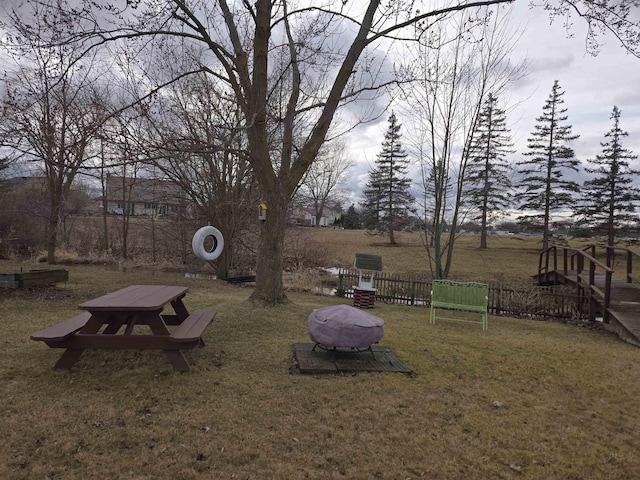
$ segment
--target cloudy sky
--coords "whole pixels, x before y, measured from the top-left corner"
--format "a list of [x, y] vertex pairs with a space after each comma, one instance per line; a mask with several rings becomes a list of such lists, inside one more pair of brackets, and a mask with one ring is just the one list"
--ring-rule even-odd
[[[513, 54], [516, 60], [526, 57], [530, 63], [530, 73], [513, 86], [509, 95], [511, 109], [508, 120], [516, 150], [515, 159], [519, 160], [526, 149], [526, 141], [534, 126], [536, 117], [541, 115], [543, 106], [550, 93], [554, 80], [558, 80], [564, 94], [564, 105], [568, 110], [568, 121], [573, 127], [573, 133], [581, 136], [572, 145], [578, 158], [583, 161], [600, 153], [600, 144], [611, 127], [610, 115], [614, 104], [622, 111], [621, 127], [629, 133], [623, 145], [640, 155], [640, 59], [628, 54], [611, 35], [600, 39], [604, 42], [598, 56], [594, 57], [587, 53], [585, 42], [586, 25], [576, 18], [569, 39], [562, 22], [557, 21], [550, 25], [549, 16], [541, 8], [529, 9], [527, 1], [520, 0], [513, 5], [512, 17], [515, 23], [523, 28], [524, 32]], [[351, 157], [357, 163], [348, 182], [348, 189], [354, 191], [356, 201], [360, 191], [366, 182], [368, 169], [374, 164], [387, 123], [384, 115], [377, 124], [372, 124], [358, 130], [349, 140]]]
[[[583, 161], [598, 154], [603, 136], [611, 127], [610, 113], [615, 104], [622, 110], [621, 127], [630, 134], [623, 145], [640, 155], [640, 59], [629, 55], [612, 36], [600, 38], [603, 43], [599, 56], [594, 57], [586, 52], [585, 38], [586, 24], [575, 17], [570, 39], [561, 21], [550, 24], [548, 14], [541, 8], [529, 9], [529, 0], [518, 0], [511, 6], [513, 24], [524, 31], [513, 54], [515, 61], [526, 57], [530, 63], [530, 73], [513, 86], [508, 96], [509, 123], [517, 152], [513, 160], [519, 160], [526, 149], [526, 141], [556, 79], [565, 92], [564, 99], [573, 133], [581, 136], [573, 144], [577, 157]], [[351, 201], [357, 202], [367, 178], [367, 173], [374, 163], [387, 125], [386, 112], [377, 121], [357, 128], [348, 138], [349, 156], [355, 163], [346, 186], [351, 193]], [[0, 0], [0, 19], [12, 5], [22, 5], [21, 0]], [[405, 129], [405, 135], [410, 134], [408, 125], [399, 108], [396, 112]]]

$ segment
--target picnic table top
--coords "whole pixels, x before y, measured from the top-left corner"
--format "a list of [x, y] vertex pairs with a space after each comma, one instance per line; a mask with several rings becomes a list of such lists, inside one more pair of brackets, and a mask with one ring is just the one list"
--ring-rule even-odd
[[149, 285], [133, 285], [107, 294], [80, 304], [77, 308], [93, 312], [100, 311], [111, 311], [124, 310], [141, 311], [158, 310], [168, 303], [173, 301], [185, 295], [189, 287], [179, 286]]

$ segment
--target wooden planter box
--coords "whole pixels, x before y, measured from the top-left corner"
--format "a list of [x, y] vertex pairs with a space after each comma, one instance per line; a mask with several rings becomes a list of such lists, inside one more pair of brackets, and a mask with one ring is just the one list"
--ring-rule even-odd
[[27, 272], [4, 274], [0, 274], [0, 287], [11, 288], [21, 288], [46, 285], [67, 281], [69, 277], [68, 271], [63, 269], [57, 269], [55, 270], [32, 270]]

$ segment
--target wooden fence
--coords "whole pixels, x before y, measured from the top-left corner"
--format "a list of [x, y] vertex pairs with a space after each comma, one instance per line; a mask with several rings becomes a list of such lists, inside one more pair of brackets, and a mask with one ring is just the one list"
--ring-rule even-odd
[[[561, 286], [549, 287], [542, 287], [533, 284], [529, 286], [508, 286], [497, 284], [490, 284], [488, 304], [489, 313], [494, 315], [568, 318], [585, 318], [588, 313], [588, 298], [584, 295], [578, 295], [575, 290]], [[429, 307], [431, 294], [431, 277], [416, 275], [397, 275], [380, 272], [376, 272], [374, 284], [376, 291], [376, 301], [387, 303]], [[358, 270], [354, 269], [339, 270], [338, 279], [337, 296], [348, 298], [353, 298], [353, 286], [358, 284]]]

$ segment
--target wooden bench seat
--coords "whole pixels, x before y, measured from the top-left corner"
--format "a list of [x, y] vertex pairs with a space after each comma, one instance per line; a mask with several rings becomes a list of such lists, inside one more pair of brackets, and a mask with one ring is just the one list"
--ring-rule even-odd
[[207, 327], [214, 319], [216, 315], [216, 310], [210, 309], [201, 309], [193, 312], [174, 330], [171, 336], [176, 342], [191, 342], [201, 340], [201, 337]]
[[73, 334], [83, 327], [91, 317], [90, 312], [84, 312], [79, 315], [39, 331], [32, 334], [30, 338], [37, 341], [52, 342], [60, 341], [72, 334]]

